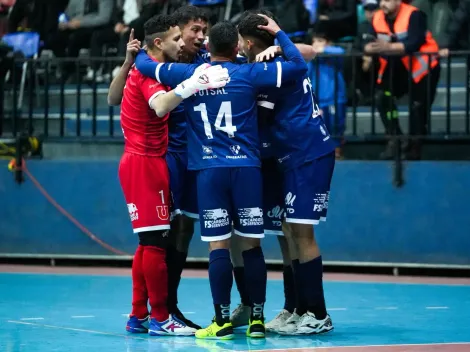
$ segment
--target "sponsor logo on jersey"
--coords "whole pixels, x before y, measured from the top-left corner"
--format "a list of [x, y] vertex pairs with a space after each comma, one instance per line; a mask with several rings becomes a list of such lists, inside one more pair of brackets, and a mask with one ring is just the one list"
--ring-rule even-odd
[[135, 204], [133, 203], [128, 203], [127, 205], [129, 214], [132, 222], [133, 221], [138, 220], [138, 210]]
[[227, 155], [226, 158], [231, 159], [246, 159], [248, 155], [240, 154], [241, 148], [239, 145], [231, 145], [229, 148], [231, 152], [234, 155]]
[[293, 207], [294, 206], [294, 202], [296, 198], [296, 195], [293, 195], [292, 192], [288, 192], [285, 198], [286, 212], [290, 214], [293, 214], [295, 211]]
[[329, 193], [329, 192], [325, 193], [316, 193], [314, 197], [314, 204], [313, 211], [316, 212], [320, 212], [324, 210], [328, 209]]
[[267, 216], [271, 219], [272, 223], [273, 226], [278, 227], [282, 226], [282, 218], [284, 215], [284, 209], [277, 205], [272, 209], [267, 212]]

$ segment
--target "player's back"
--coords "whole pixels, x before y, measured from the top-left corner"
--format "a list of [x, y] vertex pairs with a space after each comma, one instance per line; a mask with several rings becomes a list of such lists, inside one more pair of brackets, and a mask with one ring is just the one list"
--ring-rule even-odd
[[[275, 122], [271, 128], [274, 151], [279, 162], [284, 169], [289, 169], [300, 165], [306, 162], [314, 160], [333, 151], [336, 146], [327, 129], [321, 116], [308, 76], [304, 75], [302, 79], [296, 80], [283, 84], [281, 88], [263, 90], [261, 93], [266, 95], [266, 100], [271, 103], [275, 104], [274, 109], [274, 114]], [[284, 61], [283, 57], [277, 57], [275, 61]]]
[[188, 168], [195, 170], [216, 167], [240, 167], [259, 166], [259, 141], [256, 110], [257, 90], [250, 80], [250, 65], [240, 65], [230, 62], [212, 62], [212, 65], [221, 65], [229, 70], [230, 81], [224, 88], [201, 91], [185, 100], [186, 108], [189, 115], [188, 141], [189, 159]]
[[159, 94], [166, 92], [167, 88], [153, 79], [144, 76], [133, 66], [127, 78], [123, 94], [123, 98], [121, 106], [121, 126], [125, 140], [125, 144], [124, 151], [140, 155], [157, 156], [165, 156], [168, 146], [168, 114], [163, 117], [158, 117], [149, 104], [152, 99]]

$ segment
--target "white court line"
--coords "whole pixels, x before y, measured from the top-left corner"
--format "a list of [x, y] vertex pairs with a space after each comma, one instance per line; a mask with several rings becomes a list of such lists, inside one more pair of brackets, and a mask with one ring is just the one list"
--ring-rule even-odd
[[182, 314], [196, 314], [196, 312], [182, 312]]
[[129, 313], [124, 313], [126, 314], [121, 314], [121, 316], [125, 317], [129, 317]]
[[345, 311], [348, 309], [346, 308], [327, 308], [327, 311]]
[[399, 308], [397, 307], [376, 307], [373, 309], [380, 310], [396, 310]]
[[448, 307], [446, 306], [429, 306], [427, 307], [424, 308], [430, 310], [444, 309], [448, 309]]
[[21, 318], [19, 319], [23, 321], [38, 320], [44, 320], [44, 318], [42, 317], [30, 317], [26, 318]]
[[77, 318], [75, 319], [84, 318], [93, 318], [96, 316], [92, 315], [84, 315], [82, 316], [71, 316], [71, 318]]
[[[389, 347], [413, 347], [428, 346], [432, 347], [439, 346], [469, 345], [470, 345], [470, 341], [468, 342], [460, 342], [438, 343], [440, 342], [433, 343], [411, 344], [388, 344], [366, 345], [343, 345], [333, 346], [299, 347], [294, 347], [288, 348], [289, 351], [296, 350], [309, 351], [313, 352], [317, 350], [326, 349], [350, 349], [366, 348]], [[264, 349], [256, 350], [256, 352], [286, 351], [286, 348], [276, 348], [272, 349]], [[250, 352], [252, 351], [246, 350], [240, 350], [239, 352]]]

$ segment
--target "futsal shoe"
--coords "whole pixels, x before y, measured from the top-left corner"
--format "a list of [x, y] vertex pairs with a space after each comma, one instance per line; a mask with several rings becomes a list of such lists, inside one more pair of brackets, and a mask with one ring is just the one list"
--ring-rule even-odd
[[255, 320], [251, 321], [250, 319], [249, 324], [249, 326], [246, 332], [246, 336], [252, 338], [265, 338], [265, 328], [264, 321], [262, 320]]
[[158, 322], [155, 318], [151, 318], [149, 328], [147, 333], [151, 336], [169, 335], [174, 336], [190, 336], [195, 335], [196, 329], [189, 327], [171, 314], [170, 314], [168, 319], [162, 322]]
[[249, 324], [249, 320], [251, 315], [251, 308], [252, 307], [241, 304], [239, 304], [235, 310], [232, 313], [230, 320], [234, 328], [247, 325]]
[[297, 325], [297, 333], [302, 335], [306, 335], [319, 334], [326, 333], [334, 329], [330, 316], [327, 314], [325, 318], [319, 321], [312, 312], [305, 312], [300, 319], [299, 323]]
[[145, 317], [147, 318], [139, 319], [134, 315], [130, 315], [126, 326], [126, 330], [131, 333], [146, 333], [148, 332], [149, 324], [149, 316]]
[[286, 321], [292, 316], [292, 313], [291, 313], [285, 309], [282, 309], [276, 316], [276, 317], [265, 325], [266, 331], [271, 332], [277, 332], [281, 326], [285, 325]]
[[283, 335], [298, 335], [298, 324], [300, 320], [301, 317], [294, 310], [294, 313], [286, 320], [285, 324], [279, 327], [277, 331], [278, 334]]
[[195, 334], [196, 338], [201, 339], [213, 339], [226, 340], [230, 340], [234, 338], [234, 334], [233, 327], [232, 323], [226, 323], [220, 326], [213, 320], [212, 324], [207, 327], [203, 329], [197, 330]]
[[176, 318], [186, 324], [187, 326], [192, 328], [196, 330], [202, 329], [202, 327], [196, 324], [190, 320], [185, 317], [178, 307], [176, 307], [171, 310], [171, 314]]

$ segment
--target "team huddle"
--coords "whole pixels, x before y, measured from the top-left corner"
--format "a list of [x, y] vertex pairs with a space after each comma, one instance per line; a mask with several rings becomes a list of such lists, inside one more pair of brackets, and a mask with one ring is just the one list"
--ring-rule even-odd
[[[201, 8], [184, 6], [171, 15], [158, 15], [144, 25], [146, 51], [140, 49], [140, 41], [130, 38], [125, 63], [111, 85], [108, 99], [110, 104], [121, 104], [121, 125], [125, 141], [124, 153], [119, 166], [119, 177], [134, 231], [140, 237], [132, 268], [132, 309], [126, 328], [128, 332], [181, 336], [193, 335], [203, 339], [232, 339], [235, 327], [248, 326], [246, 335], [251, 338], [264, 338], [267, 331], [288, 335], [304, 335], [324, 333], [333, 330], [333, 325], [325, 305], [322, 278], [323, 271], [321, 255], [315, 239], [313, 226], [326, 219], [331, 181], [335, 163], [335, 144], [324, 123], [307, 75], [307, 61], [314, 58], [312, 47], [305, 45], [294, 45], [278, 25], [270, 12], [262, 10], [244, 13], [238, 26], [225, 20], [213, 26], [207, 39], [208, 20]], [[188, 319], [178, 309], [177, 291], [193, 233], [195, 220], [199, 220], [201, 239], [209, 244], [209, 281], [215, 311], [213, 320], [205, 329]], [[266, 295], [267, 272], [261, 242], [265, 235], [278, 236], [284, 262], [285, 306], [272, 321], [265, 323], [264, 310]], [[231, 313], [230, 298], [234, 276], [242, 303]]]

